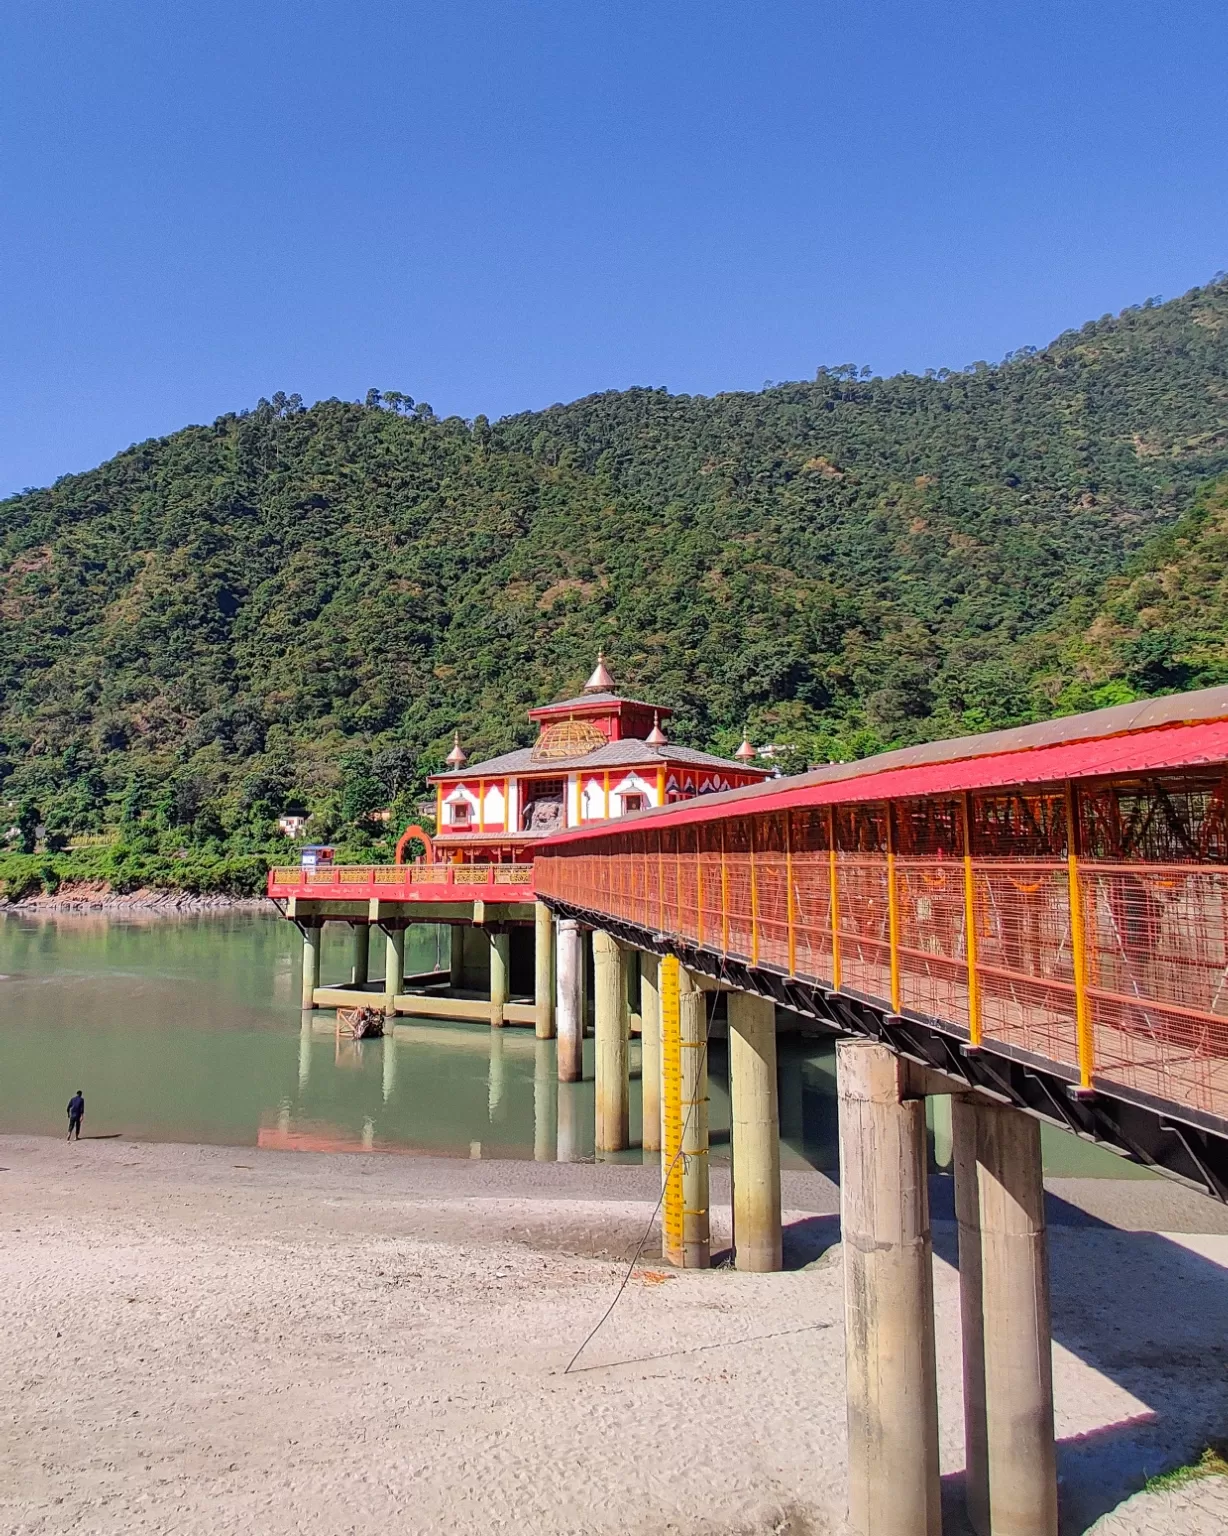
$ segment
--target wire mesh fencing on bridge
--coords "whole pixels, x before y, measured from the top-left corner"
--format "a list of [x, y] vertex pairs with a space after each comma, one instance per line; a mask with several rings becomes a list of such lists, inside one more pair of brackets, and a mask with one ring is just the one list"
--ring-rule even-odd
[[538, 893], [738, 961], [841, 990], [938, 1022], [972, 1043], [999, 1044], [1059, 1065], [1084, 1086], [1115, 1085], [1228, 1120], [1228, 860], [1222, 772], [1078, 789], [1074, 786], [728, 817], [662, 831], [624, 829], [538, 853], [533, 880]]

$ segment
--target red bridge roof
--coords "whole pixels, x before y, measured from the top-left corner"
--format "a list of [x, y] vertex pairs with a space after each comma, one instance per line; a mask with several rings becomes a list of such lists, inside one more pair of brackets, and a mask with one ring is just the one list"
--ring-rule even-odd
[[[586, 838], [614, 835], [652, 825], [684, 825], [740, 815], [833, 804], [910, 798], [1095, 777], [1121, 776], [1228, 761], [1228, 688], [1217, 689], [1109, 709], [1028, 727], [893, 752], [855, 764], [831, 765], [808, 773], [621, 818], [616, 824], [579, 828], [541, 840], [538, 851]], [[976, 745], [1013, 744], [1013, 749], [976, 752]], [[1075, 739], [1052, 741], [1062, 734]]]

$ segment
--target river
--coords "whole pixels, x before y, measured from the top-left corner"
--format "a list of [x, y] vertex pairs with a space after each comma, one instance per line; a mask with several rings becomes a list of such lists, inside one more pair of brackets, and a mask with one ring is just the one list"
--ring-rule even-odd
[[[464, 1157], [589, 1158], [593, 1155], [592, 1055], [582, 1084], [557, 1085], [553, 1042], [537, 1042], [529, 1030], [419, 1021], [398, 1023], [391, 1036], [357, 1043], [336, 1040], [331, 1014], [300, 1015], [299, 938], [291, 924], [255, 912], [179, 917], [95, 914], [6, 914], [0, 921], [0, 1129], [11, 1132], [64, 1134], [66, 1101], [78, 1086], [87, 1096], [85, 1135], [265, 1147], [433, 1152]], [[834, 1054], [828, 1041], [811, 1037], [781, 1036], [782, 1166], [835, 1168]], [[1052, 1173], [1139, 1174], [1114, 1156], [1045, 1127], [1046, 1166]], [[712, 1160], [728, 1156], [729, 1108], [725, 1046], [714, 1040], [710, 1062]], [[350, 961], [349, 930], [339, 924], [325, 927], [323, 977], [346, 975]], [[447, 951], [431, 928], [412, 928], [406, 971], [427, 970]], [[638, 1093], [633, 1091], [631, 1135], [638, 1142]], [[639, 1149], [620, 1156], [639, 1161]]]

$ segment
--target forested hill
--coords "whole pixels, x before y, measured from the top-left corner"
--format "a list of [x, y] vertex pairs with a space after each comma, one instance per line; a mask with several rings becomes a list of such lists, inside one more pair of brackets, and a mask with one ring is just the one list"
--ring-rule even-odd
[[360, 843], [363, 812], [393, 798], [407, 811], [458, 727], [469, 751], [484, 754], [530, 738], [524, 709], [579, 685], [602, 643], [621, 685], [676, 706], [675, 739], [730, 750], [744, 726], [812, 761], [1109, 702], [1140, 692], [1228, 679], [1228, 600], [1190, 604], [1179, 590], [1194, 577], [1219, 593], [1225, 498], [1199, 488], [1228, 469], [1228, 283], [1222, 280], [1175, 301], [1126, 310], [994, 366], [882, 379], [850, 367], [819, 371], [816, 380], [703, 399], [638, 388], [496, 422], [443, 419], [399, 393], [309, 407], [286, 397], [134, 447], [95, 470], [0, 503], [0, 770], [9, 818], [44, 821], [60, 838], [120, 826], [129, 845], [257, 852], [269, 844], [271, 818], [297, 801], [314, 814], [314, 832]]

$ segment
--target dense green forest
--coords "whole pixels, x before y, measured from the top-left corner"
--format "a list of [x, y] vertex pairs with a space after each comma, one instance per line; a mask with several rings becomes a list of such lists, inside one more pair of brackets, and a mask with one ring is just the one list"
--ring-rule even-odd
[[600, 643], [624, 689], [675, 706], [674, 739], [728, 752], [742, 732], [792, 748], [792, 766], [1228, 679], [1228, 478], [1228, 361], [1228, 281], [1221, 279], [1172, 302], [1131, 308], [991, 365], [882, 379], [852, 365], [820, 369], [814, 380], [704, 398], [644, 387], [497, 421], [444, 419], [400, 392], [305, 406], [293, 395], [135, 446], [96, 469], [0, 502], [0, 791], [13, 847], [84, 845], [72, 862], [8, 856], [9, 889], [73, 868], [113, 880], [250, 887], [280, 840], [274, 818], [289, 808], [310, 812], [309, 832], [369, 858], [387, 854], [366, 813], [391, 802], [404, 823], [458, 728], [468, 750], [481, 756], [532, 739], [524, 710], [582, 684]]

